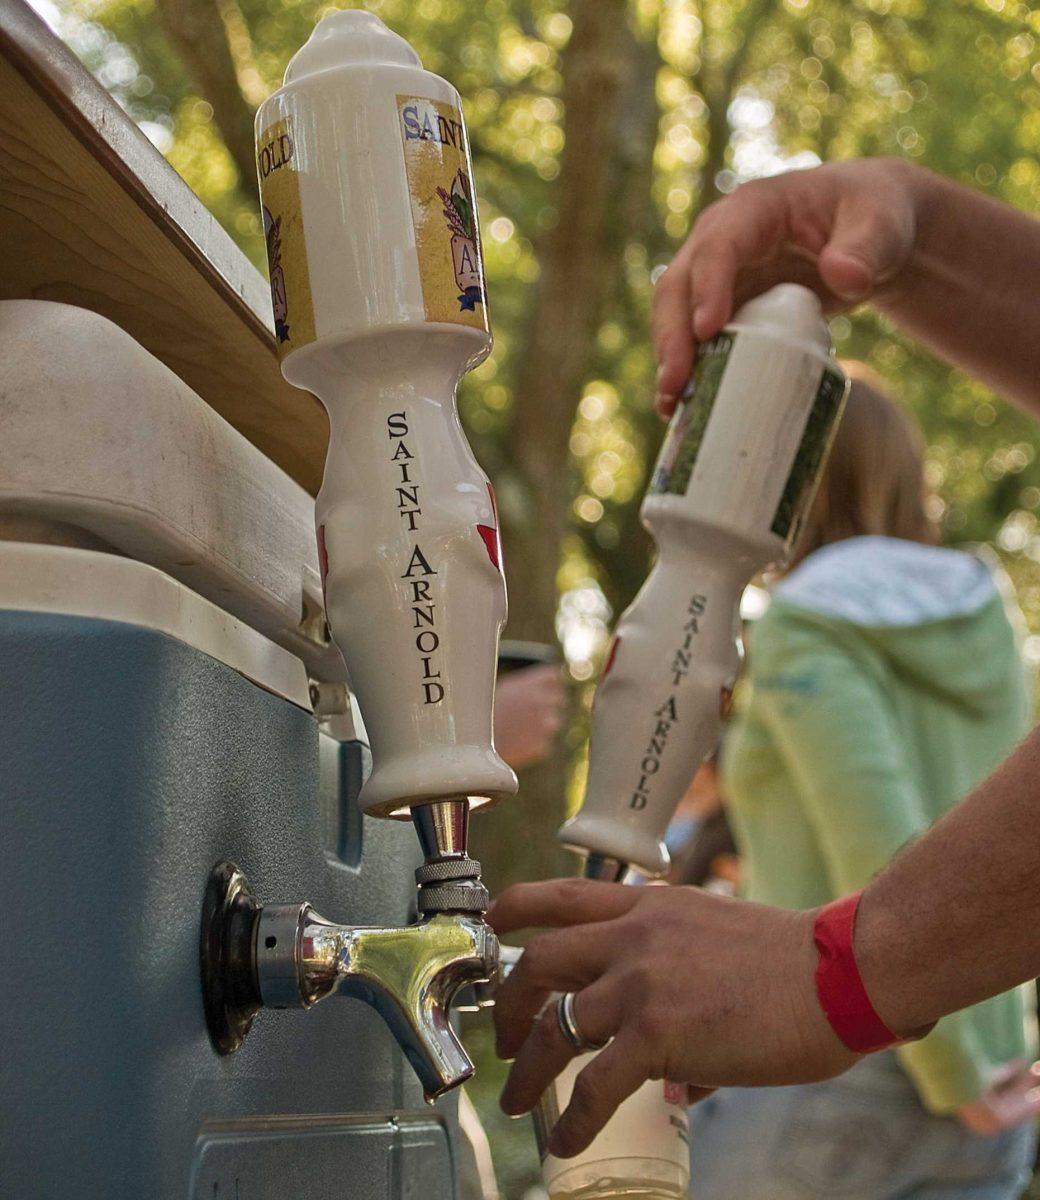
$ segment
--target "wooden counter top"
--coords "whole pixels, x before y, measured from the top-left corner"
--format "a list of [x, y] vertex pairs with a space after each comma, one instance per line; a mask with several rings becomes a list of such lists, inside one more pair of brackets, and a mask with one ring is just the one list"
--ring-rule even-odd
[[326, 414], [315, 398], [283, 382], [277, 365], [267, 284], [193, 192], [71, 52], [21, 0], [0, 1], [0, 298], [53, 300], [88, 308], [114, 321], [177, 374], [213, 408], [313, 494], [320, 483], [327, 438]]

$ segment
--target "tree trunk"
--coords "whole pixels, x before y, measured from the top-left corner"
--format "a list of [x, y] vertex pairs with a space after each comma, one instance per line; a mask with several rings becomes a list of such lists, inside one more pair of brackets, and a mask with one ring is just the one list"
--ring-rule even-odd
[[[656, 94], [656, 80], [662, 62], [656, 35], [633, 46], [634, 78], [625, 101], [619, 133], [619, 169], [615, 193], [619, 200], [613, 211], [612, 254], [621, 255], [629, 246], [643, 249], [651, 266], [661, 261], [672, 246], [652, 197], [655, 152], [658, 144], [661, 113]], [[639, 499], [617, 507], [607, 506], [608, 515], [618, 534], [616, 543], [603, 545], [592, 528], [582, 530], [586, 553], [597, 566], [600, 584], [616, 620], [640, 587], [649, 569], [652, 542], [640, 519]], [[648, 317], [641, 289], [634, 290], [627, 271], [615, 272], [605, 317], [649, 343]], [[644, 483], [647, 478], [666, 428], [652, 409], [653, 376], [646, 378], [640, 404], [625, 407], [636, 438], [645, 446]], [[608, 380], [615, 373], [619, 355], [616, 351], [595, 367]]]
[[557, 601], [556, 578], [562, 540], [568, 526], [573, 481], [569, 467], [569, 439], [577, 403], [587, 377], [606, 295], [618, 266], [609, 255], [610, 220], [617, 169], [617, 135], [631, 59], [625, 0], [577, 0], [572, 9], [573, 31], [563, 56], [564, 145], [554, 199], [558, 220], [539, 248], [540, 276], [514, 390], [514, 414], [510, 436], [512, 457], [523, 483], [526, 511], [517, 527], [506, 529], [512, 576], [523, 583], [522, 593], [515, 595], [510, 620], [510, 635], [551, 640]]
[[[565, 144], [552, 199], [559, 219], [538, 247], [540, 273], [514, 387], [514, 411], [508, 439], [511, 463], [506, 469], [523, 499], [520, 511], [503, 512], [506, 569], [511, 582], [508, 636], [554, 643], [558, 572], [564, 538], [569, 528], [573, 486], [568, 443], [577, 405], [595, 353], [595, 340], [622, 256], [613, 214], [618, 173], [619, 128], [634, 75], [633, 36], [628, 25], [626, 0], [576, 0], [571, 9], [572, 35], [562, 57]], [[522, 773], [520, 797], [474, 823], [475, 843], [493, 889], [522, 875], [537, 877], [560, 874], [569, 864], [553, 835], [564, 814], [564, 788], [571, 751], [563, 745], [551, 759]]]
[[254, 108], [243, 95], [239, 85], [226, 27], [217, 3], [213, 0], [156, 0], [156, 10], [162, 27], [179, 52], [192, 79], [202, 96], [213, 108], [214, 120], [240, 174], [244, 189], [249, 192], [255, 190], [256, 171], [253, 126]]
[[701, 14], [707, 47], [702, 70], [702, 93], [708, 108], [708, 138], [702, 176], [703, 184], [695, 211], [696, 215], [721, 196], [716, 178], [724, 166], [732, 130], [729, 123], [728, 111], [738, 89], [755, 40], [773, 6], [773, 0], [750, 0], [741, 16], [742, 35], [728, 57], [720, 60], [715, 59], [710, 50], [708, 5], [702, 5]]

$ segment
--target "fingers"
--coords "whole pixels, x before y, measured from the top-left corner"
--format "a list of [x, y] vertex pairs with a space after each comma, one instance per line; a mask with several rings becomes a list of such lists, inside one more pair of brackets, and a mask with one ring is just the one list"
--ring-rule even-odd
[[657, 407], [662, 416], [669, 414], [691, 375], [696, 345], [716, 335], [733, 314], [735, 291], [739, 274], [773, 254], [783, 243], [787, 209], [787, 185], [781, 180], [770, 180], [765, 188], [744, 187], [732, 196], [709, 207], [698, 220], [690, 237], [658, 284], [654, 296], [653, 322], [655, 346], [658, 354]]
[[733, 194], [709, 207], [696, 224], [689, 240], [691, 285], [690, 300], [693, 332], [698, 341], [706, 340], [720, 331], [733, 314], [735, 292], [740, 274], [774, 257], [789, 239], [789, 204], [791, 181], [783, 176], [744, 185]]
[[818, 268], [818, 254], [791, 243], [783, 253], [771, 260], [742, 270], [738, 279], [733, 302], [735, 311], [747, 302], [763, 294], [779, 283], [796, 283], [815, 292], [821, 301], [825, 311], [834, 311], [848, 306], [834, 295], [821, 279]]
[[690, 279], [688, 265], [688, 251], [684, 247], [657, 283], [654, 294], [652, 322], [654, 343], [659, 364], [657, 379], [655, 404], [661, 416], [669, 417], [692, 371], [694, 359], [694, 342], [690, 316]]
[[879, 283], [899, 268], [905, 256], [905, 247], [912, 235], [893, 214], [882, 209], [872, 196], [845, 195], [839, 202], [830, 238], [820, 254], [818, 268], [824, 283], [838, 296], [847, 301], [857, 301], [867, 299]]
[[546, 693], [552, 695], [563, 693], [563, 674], [560, 666], [552, 663], [546, 663], [522, 668], [507, 675], [499, 682], [502, 687], [514, 686], [528, 688], [537, 693]]
[[895, 278], [906, 263], [915, 238], [915, 210], [906, 181], [881, 160], [825, 166], [751, 182], [706, 209], [697, 220], [689, 238], [659, 282], [654, 299], [654, 336], [659, 362], [657, 406], [662, 413], [670, 412], [692, 369], [697, 344], [717, 334], [733, 315], [734, 306], [778, 282], [805, 282], [821, 294], [829, 311], [868, 299], [879, 286]]
[[[501, 1109], [509, 1115], [519, 1115], [532, 1109], [553, 1080], [575, 1056], [575, 1050], [560, 1030], [556, 1000], [552, 1000], [541, 1014], [522, 1046], [512, 1066], [500, 1100]], [[584, 1037], [595, 1043], [607, 1042], [614, 1032], [617, 1017], [610, 999], [614, 991], [601, 983], [578, 992], [574, 999], [574, 1020]]]
[[636, 1091], [648, 1078], [640, 1042], [622, 1034], [593, 1058], [576, 1077], [569, 1104], [557, 1122], [549, 1141], [549, 1152], [560, 1158], [572, 1157], [585, 1149], [602, 1130], [619, 1105]]
[[538, 703], [537, 716], [545, 732], [551, 735], [557, 732], [562, 722], [564, 708], [566, 701], [566, 686], [561, 669], [555, 665], [549, 664], [532, 669], [532, 682]]
[[542, 663], [524, 669], [523, 673], [529, 678], [541, 682], [548, 682], [554, 684], [562, 684], [562, 671], [560, 666], [554, 663]]
[[604, 958], [605, 939], [597, 935], [595, 927], [576, 927], [535, 938], [525, 950], [517, 964], [496, 991], [493, 1017], [496, 1033], [496, 1052], [500, 1058], [511, 1059], [523, 1044], [551, 992], [578, 991], [600, 976], [605, 965]]
[[563, 723], [566, 705], [566, 688], [562, 668], [553, 664], [544, 664], [521, 669], [505, 675], [497, 681], [494, 726], [496, 747], [500, 755], [513, 767], [522, 767], [543, 759], [551, 752], [553, 741]]
[[626, 914], [640, 900], [640, 889], [612, 883], [572, 878], [564, 878], [542, 882], [517, 884], [509, 888], [493, 901], [487, 915], [488, 921], [500, 936], [526, 927], [562, 927], [606, 921]]
[[740, 243], [747, 241], [739, 227], [729, 233], [702, 237], [691, 242], [691, 264], [690, 319], [692, 334], [699, 341], [704, 341], [718, 333], [732, 315], [736, 278], [743, 258], [749, 257], [749, 248]]

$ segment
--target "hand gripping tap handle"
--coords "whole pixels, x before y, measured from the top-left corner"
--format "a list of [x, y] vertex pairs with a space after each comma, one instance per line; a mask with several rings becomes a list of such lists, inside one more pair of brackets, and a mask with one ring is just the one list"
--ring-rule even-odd
[[492, 709], [498, 636], [507, 610], [494, 496], [463, 435], [454, 400], [459, 377], [489, 354], [491, 344], [468, 141], [457, 91], [444, 80], [424, 70], [412, 48], [371, 14], [347, 9], [327, 15], [287, 67], [284, 86], [264, 103], [257, 114], [258, 165], [278, 347], [285, 379], [316, 394], [328, 411], [332, 435], [315, 516], [327, 614], [370, 735], [374, 766], [359, 801], [370, 815], [406, 816], [412, 807], [436, 801], [470, 805], [515, 792], [516, 778], [493, 748]]
[[716, 746], [740, 660], [738, 637], [740, 595], [755, 574], [787, 557], [808, 512], [844, 402], [847, 381], [832, 359], [830, 338], [816, 295], [797, 285], [785, 283], [743, 306], [723, 332], [700, 349], [694, 378], [665, 438], [640, 514], [657, 545], [658, 559], [639, 593], [619, 621], [594, 701], [587, 789], [583, 807], [560, 831], [561, 841], [587, 854], [586, 874], [618, 879], [629, 865], [653, 876], [665, 872], [669, 860], [662, 840], [671, 817], [702, 762]]

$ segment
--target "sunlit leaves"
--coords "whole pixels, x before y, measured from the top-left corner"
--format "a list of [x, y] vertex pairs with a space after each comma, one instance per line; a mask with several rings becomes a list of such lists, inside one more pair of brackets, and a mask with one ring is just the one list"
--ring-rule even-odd
[[[705, 200], [751, 177], [833, 158], [879, 153], [904, 155], [1028, 210], [1040, 211], [1040, 7], [1011, 0], [791, 0], [760, 6], [749, 0], [630, 0], [632, 28], [657, 57], [652, 78], [659, 121], [642, 206], [618, 211], [623, 233], [615, 261], [603, 264], [618, 285], [596, 339], [594, 374], [582, 395], [571, 438], [574, 490], [569, 513], [575, 532], [560, 580], [596, 578], [614, 607], [628, 599], [646, 568], [643, 552], [631, 552], [639, 533], [634, 508], [661, 431], [650, 411], [654, 363], [646, 332], [653, 269], [668, 260]], [[474, 147], [496, 338], [495, 354], [464, 386], [460, 406], [484, 461], [501, 477], [510, 504], [508, 427], [513, 407], [524, 402], [512, 386], [530, 312], [538, 302], [538, 242], [557, 222], [554, 191], [562, 150], [561, 55], [572, 29], [566, 0], [368, 0], [367, 7], [412, 41], [429, 67], [450, 77], [464, 97]], [[936, 509], [950, 538], [992, 540], [1014, 567], [1024, 602], [1040, 628], [1040, 585], [1036, 533], [1040, 480], [1035, 427], [975, 384], [924, 355], [874, 318], [858, 316], [835, 323], [841, 350], [874, 362], [918, 414], [928, 435]], [[258, 263], [261, 257], [252, 180], [240, 180], [221, 142], [218, 126], [158, 28], [151, 0], [68, 0], [61, 31]], [[257, 93], [276, 87], [287, 61], [328, 6], [319, 0], [238, 0], [240, 69]]]

